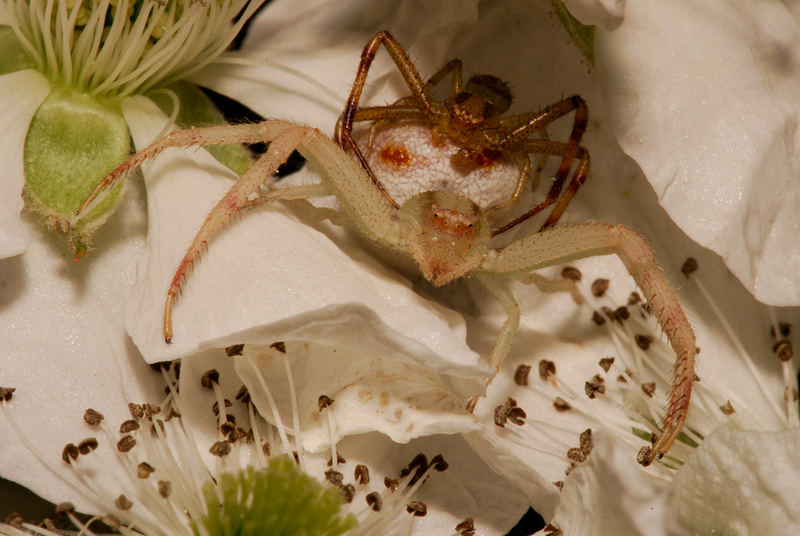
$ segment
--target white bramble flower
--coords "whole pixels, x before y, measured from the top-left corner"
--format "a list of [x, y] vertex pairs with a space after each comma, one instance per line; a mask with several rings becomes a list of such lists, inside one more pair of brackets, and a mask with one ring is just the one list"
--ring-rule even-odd
[[[510, 481], [544, 517], [569, 534], [710, 532], [725, 529], [748, 535], [766, 526], [794, 528], [791, 508], [763, 508], [765, 491], [791, 507], [792, 483], [774, 473], [798, 469], [787, 442], [797, 435], [796, 358], [781, 365], [770, 353], [769, 324], [796, 323], [797, 309], [779, 309], [773, 322], [713, 255], [683, 236], [657, 202], [681, 199], [675, 220], [697, 240], [725, 254], [744, 285], [774, 303], [794, 304], [793, 245], [785, 240], [792, 216], [742, 184], [765, 175], [785, 178], [792, 158], [768, 159], [792, 144], [765, 142], [752, 151], [728, 151], [743, 139], [770, 129], [789, 136], [791, 129], [755, 114], [721, 138], [713, 129], [737, 98], [736, 90], [725, 92], [727, 107], [691, 97], [699, 83], [669, 93], [663, 79], [706, 81], [711, 91], [730, 89], [714, 67], [725, 63], [726, 32], [704, 33], [705, 26], [746, 20], [752, 10], [735, 3], [727, 17], [696, 17], [698, 7], [660, 6], [657, 17], [621, 2], [569, 2], [581, 21], [597, 23], [594, 68], [568, 43], [559, 21], [544, 6], [522, 2], [419, 5], [407, 2], [297, 2], [275, 0], [253, 24], [241, 54], [227, 55], [192, 76], [192, 81], [230, 95], [265, 116], [293, 120], [331, 132], [349, 89], [363, 43], [378, 30], [388, 29], [407, 47], [422, 73], [431, 73], [451, 57], [461, 57], [468, 71], [495, 74], [512, 84], [516, 111], [534, 110], [573, 92], [589, 102], [591, 118], [585, 141], [592, 156], [592, 174], [565, 216], [566, 223], [595, 220], [625, 223], [649, 238], [698, 332], [700, 378], [684, 436], [666, 459], [646, 470], [637, 466], [634, 455], [657, 423], [672, 359], [638, 305], [626, 322], [591, 323], [592, 310], [625, 305], [634, 287], [619, 262], [608, 257], [581, 261], [583, 306], [567, 294], [543, 296], [526, 284], [513, 289], [523, 308], [522, 325], [505, 368], [472, 416], [453, 402], [473, 394], [485, 372], [479, 361], [496, 333], [500, 313], [479, 294], [420, 296], [410, 282], [372, 259], [352, 237], [299, 211], [280, 209], [250, 213], [224, 231], [192, 275], [175, 310], [176, 344], [165, 348], [160, 335], [160, 308], [169, 278], [198, 224], [235, 176], [204, 152], [168, 151], [144, 170], [147, 213], [141, 183], [134, 183], [117, 213], [95, 240], [98, 252], [76, 267], [68, 266], [46, 233], [25, 221], [34, 238], [25, 254], [3, 262], [1, 323], [3, 383], [19, 390], [9, 408], [24, 435], [47, 426], [49, 434], [74, 438], [73, 425], [63, 418], [120, 392], [125, 400], [157, 400], [160, 394], [144, 364], [183, 358], [183, 367], [215, 368], [221, 359], [230, 369], [222, 376], [246, 383], [259, 413], [280, 429], [258, 375], [272, 388], [279, 415], [294, 415], [282, 428], [300, 430], [298, 452], [329, 448], [328, 442], [362, 449], [382, 433], [399, 442], [421, 442], [433, 434], [460, 434], [501, 476], [487, 489], [474, 488], [474, 502], [491, 506], [506, 521], [520, 514], [523, 503]], [[24, 133], [49, 87], [31, 70], [9, 76], [25, 77], [26, 89], [0, 99], [3, 154], [14, 195], [0, 195], [0, 221], [16, 221], [23, 170]], [[34, 452], [56, 460], [60, 449], [36, 435], [34, 450], [16, 442], [0, 451], [2, 475], [60, 501], [72, 487], [43, 470]], [[120, 101], [120, 111], [137, 147], [159, 136], [170, 117], [139, 94]], [[701, 26], [689, 36], [716, 35], [712, 55], [665, 54], [649, 40], [656, 30], [671, 38], [672, 21], [688, 18]], [[389, 103], [407, 92], [388, 58], [378, 55], [365, 98]], [[700, 259], [700, 275], [745, 349], [743, 355], [679, 268], [688, 255]], [[761, 82], [794, 73], [766, 61], [767, 76], [753, 64], [736, 75], [769, 98], [781, 92]], [[786, 9], [767, 1], [754, 34], [735, 33], [735, 46], [751, 47]], [[290, 394], [282, 359], [267, 347], [279, 339], [287, 342], [297, 393]], [[753, 235], [715, 232], [713, 241], [699, 235], [728, 216]], [[471, 500], [466, 491], [444, 508], [448, 531], [470, 513], [453, 513]], [[732, 193], [737, 199], [716, 211], [709, 209], [706, 192]], [[769, 442], [782, 467], [758, 460], [758, 446]], [[589, 285], [599, 277], [611, 281], [607, 295], [594, 299]], [[241, 342], [253, 346], [240, 357], [222, 358], [222, 349]], [[450, 470], [431, 477], [421, 492], [439, 476], [466, 478], [447, 453]], [[520, 364], [533, 367], [527, 388], [513, 381]], [[338, 402], [325, 413], [317, 412], [316, 399], [325, 392]], [[538, 380], [541, 360], [553, 362], [556, 375]], [[789, 203], [797, 193], [793, 183], [775, 189]], [[208, 405], [198, 404], [192, 424], [209, 419]], [[459, 438], [433, 439], [458, 442], [456, 452], [469, 453]], [[736, 187], [726, 185], [732, 168], [738, 171]], [[305, 169], [292, 180], [315, 180]], [[766, 170], [752, 163], [787, 164]], [[496, 534], [509, 528], [491, 521]], [[786, 270], [773, 270], [784, 256]]]

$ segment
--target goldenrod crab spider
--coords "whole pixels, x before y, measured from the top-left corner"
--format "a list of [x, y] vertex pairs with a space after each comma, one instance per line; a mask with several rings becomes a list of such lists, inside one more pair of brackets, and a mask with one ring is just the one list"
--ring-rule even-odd
[[[395, 40], [386, 32], [379, 33], [367, 44], [348, 105], [336, 130], [341, 146], [314, 128], [276, 119], [254, 124], [228, 125], [172, 132], [129, 158], [99, 183], [77, 212], [85, 211], [100, 193], [109, 189], [129, 173], [167, 148], [240, 143], [269, 142], [267, 150], [210, 211], [178, 266], [168, 290], [164, 309], [163, 330], [167, 344], [172, 341], [172, 307], [183, 282], [212, 235], [241, 211], [277, 202], [335, 196], [353, 228], [368, 240], [410, 258], [427, 280], [437, 287], [467, 276], [475, 278], [502, 305], [507, 317], [493, 346], [488, 365], [498, 372], [519, 327], [520, 309], [506, 282], [507, 277], [592, 256], [616, 253], [634, 278], [677, 355], [669, 400], [661, 425], [662, 430], [651, 447], [644, 447], [637, 458], [645, 466], [666, 453], [677, 437], [686, 418], [692, 389], [696, 348], [694, 333], [669, 283], [657, 265], [652, 252], [643, 238], [622, 225], [596, 224], [552, 227], [588, 172], [588, 153], [578, 145], [588, 114], [581, 98], [567, 99], [539, 113], [516, 116], [507, 124], [500, 115], [508, 106], [481, 82], [461, 87], [460, 62], [452, 61], [427, 82], [423, 82]], [[429, 140], [417, 148], [429, 157], [453, 164], [453, 180], [446, 182], [453, 192], [417, 185], [414, 192], [403, 194], [394, 190], [390, 177], [376, 177], [368, 163], [372, 154], [381, 154], [389, 145], [372, 146], [382, 133], [401, 132], [407, 127], [394, 121], [410, 120], [415, 128], [431, 112], [438, 123], [428, 126]], [[530, 171], [528, 152], [562, 156], [562, 163], [546, 200], [509, 223], [492, 228], [487, 215], [497, 207], [515, 202]], [[371, 61], [380, 43], [386, 45], [414, 93], [391, 106], [358, 110], [358, 99]], [[508, 199], [474, 201], [458, 191], [465, 177], [486, 172], [485, 159], [502, 162], [507, 156], [518, 165]], [[271, 177], [295, 149], [301, 153], [321, 178], [318, 184], [283, 187]], [[500, 248], [490, 246], [491, 238], [555, 202], [555, 209], [540, 232], [519, 238]], [[545, 125], [572, 110], [578, 111], [569, 143], [550, 142], [544, 130]], [[354, 121], [376, 120], [365, 156], [350, 134]], [[428, 91], [449, 72], [453, 72], [453, 96], [443, 104], [433, 101]], [[558, 196], [574, 159], [580, 163], [563, 199]], [[397, 154], [389, 151], [389, 163], [397, 164]], [[541, 139], [528, 140], [532, 133], [540, 133]], [[497, 79], [480, 75], [492, 85]], [[343, 150], [342, 145], [355, 153], [355, 158]], [[457, 104], [469, 103], [466, 111]], [[475, 165], [464, 171], [465, 163]]]

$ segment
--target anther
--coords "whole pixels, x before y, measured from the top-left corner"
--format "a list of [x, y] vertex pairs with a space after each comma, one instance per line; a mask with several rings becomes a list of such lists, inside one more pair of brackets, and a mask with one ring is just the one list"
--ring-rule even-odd
[[80, 453], [78, 447], [72, 443], [69, 443], [63, 448], [61, 457], [64, 462], [69, 464], [73, 461], [77, 459]]
[[362, 464], [357, 464], [354, 470], [354, 478], [357, 483], [361, 485], [368, 484], [370, 480], [369, 471], [367, 466]]
[[58, 516], [63, 518], [67, 517], [67, 514], [75, 513], [75, 506], [70, 502], [62, 502], [55, 506], [55, 511]]
[[235, 344], [225, 348], [225, 352], [228, 357], [238, 356], [243, 354], [244, 344]]
[[83, 440], [77, 446], [78, 450], [81, 455], [86, 455], [95, 450], [98, 446], [98, 442], [95, 438], [91, 437]]
[[114, 504], [121, 510], [129, 510], [134, 504], [123, 494], [121, 494], [115, 499]]
[[571, 280], [575, 282], [579, 282], [582, 278], [582, 274], [580, 270], [572, 266], [565, 266], [561, 272], [561, 277], [564, 279]]
[[379, 512], [382, 507], [382, 499], [380, 495], [376, 492], [372, 492], [367, 494], [365, 498], [368, 505], [373, 511]]
[[140, 427], [139, 423], [136, 420], [130, 419], [123, 422], [120, 426], [119, 430], [120, 434], [126, 434], [139, 429]]
[[136, 441], [134, 437], [130, 435], [125, 435], [118, 441], [117, 445], [117, 449], [121, 452], [128, 452], [136, 445]]
[[688, 257], [684, 263], [681, 268], [681, 271], [685, 277], [689, 278], [691, 274], [698, 270], [699, 267], [696, 258]]
[[84, 420], [88, 425], [93, 426], [99, 425], [104, 418], [102, 414], [91, 408], [88, 408], [84, 414]]
[[408, 513], [418, 517], [424, 517], [427, 513], [427, 506], [423, 502], [417, 501], [411, 501], [406, 508]]
[[162, 480], [158, 480], [158, 492], [160, 496], [166, 499], [171, 495], [172, 486], [170, 481]]
[[213, 383], [219, 384], [219, 372], [215, 369], [210, 369], [203, 374], [201, 378], [201, 385], [208, 389], [213, 389]]
[[517, 367], [514, 376], [514, 380], [517, 385], [522, 386], [528, 386], [528, 377], [531, 369], [531, 365], [522, 364]]
[[544, 360], [540, 360], [538, 368], [540, 377], [542, 380], [547, 381], [550, 377], [556, 375], [556, 367], [553, 361], [546, 360], [542, 359]]
[[333, 404], [334, 401], [335, 400], [324, 394], [319, 396], [318, 401], [318, 408], [320, 412], [325, 408], [326, 408]]
[[149, 477], [151, 473], [155, 472], [155, 468], [147, 462], [140, 462], [137, 467], [137, 477], [141, 479], [145, 479]]
[[613, 357], [604, 357], [606, 358], [602, 358], [599, 362], [599, 365], [604, 372], [608, 372], [616, 359]]
[[591, 288], [592, 295], [598, 298], [604, 296], [610, 285], [609, 279], [599, 278], [592, 283]]
[[215, 442], [209, 450], [210, 453], [221, 458], [231, 453], [231, 443], [226, 440]]

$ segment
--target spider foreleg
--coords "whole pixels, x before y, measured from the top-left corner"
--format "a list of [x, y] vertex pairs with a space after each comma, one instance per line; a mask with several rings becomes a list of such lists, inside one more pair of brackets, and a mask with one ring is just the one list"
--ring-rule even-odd
[[281, 129], [281, 122], [266, 121], [261, 123], [234, 125], [225, 125], [174, 131], [157, 140], [132, 156], [113, 170], [97, 184], [75, 212], [74, 219], [78, 219], [90, 209], [100, 195], [104, 192], [110, 191], [119, 181], [123, 180], [139, 167], [168, 148], [178, 147], [185, 148], [196, 146], [233, 144], [242, 143], [256, 143], [274, 138]]
[[[284, 130], [278, 135], [272, 138], [266, 137], [261, 139], [271, 139], [267, 152], [245, 173], [217, 203], [205, 219], [180, 263], [170, 284], [165, 302], [163, 325], [164, 338], [167, 343], [171, 342], [173, 334], [172, 327], [172, 307], [175, 300], [188, 272], [199, 259], [211, 235], [229, 222], [234, 215], [247, 206], [253, 204], [253, 196], [257, 194], [261, 186], [288, 158], [291, 153], [314, 131], [308, 128], [295, 126]], [[295, 199], [299, 197], [308, 197], [315, 192], [309, 192], [309, 187], [300, 186], [273, 190], [260, 196], [262, 204], [281, 199]], [[255, 126], [265, 125], [270, 122], [266, 122]]]
[[507, 274], [532, 270], [596, 255], [615, 254], [620, 258], [642, 291], [652, 311], [668, 339], [676, 356], [668, 402], [661, 426], [662, 430], [652, 446], [641, 449], [638, 459], [643, 465], [648, 465], [665, 454], [678, 436], [687, 415], [693, 384], [696, 346], [694, 333], [679, 303], [674, 291], [657, 265], [652, 251], [642, 237], [621, 225], [587, 224], [583, 225], [549, 229], [513, 242], [501, 250], [489, 252], [479, 269], [492, 273]]

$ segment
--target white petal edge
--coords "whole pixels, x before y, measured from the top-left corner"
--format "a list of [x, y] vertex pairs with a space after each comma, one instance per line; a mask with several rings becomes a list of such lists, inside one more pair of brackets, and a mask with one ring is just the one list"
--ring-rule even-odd
[[606, 29], [613, 29], [619, 26], [623, 20], [625, 12], [626, 0], [564, 0], [564, 3], [567, 7], [572, 15], [585, 25], [598, 25]]
[[24, 205], [22, 195], [25, 178], [24, 167], [24, 147], [28, 129], [33, 116], [50, 91], [50, 83], [44, 76], [34, 70], [23, 70], [0, 76], [0, 112], [2, 127], [0, 131], [0, 159], [3, 163], [3, 177], [0, 181], [0, 230], [0, 259], [17, 255], [24, 252], [30, 242], [30, 237], [19, 216]]
[[[132, 337], [148, 362], [171, 360], [203, 349], [241, 343], [269, 344], [285, 340], [311, 340], [331, 346], [401, 358], [408, 355], [440, 372], [478, 379], [486, 375], [486, 368], [477, 366], [478, 357], [465, 344], [462, 317], [418, 296], [407, 282], [364, 252], [351, 236], [330, 237], [312, 226], [311, 221], [300, 221], [287, 209], [279, 205], [251, 212], [222, 230], [209, 244], [208, 252], [189, 276], [174, 310], [174, 343], [166, 345], [162, 331], [162, 311], [168, 285], [183, 254], [209, 210], [231, 185], [235, 177], [205, 152], [170, 149], [144, 167], [149, 204], [148, 247], [138, 264], [136, 289], [127, 309], [127, 326]], [[142, 147], [157, 135], [167, 120], [148, 99], [138, 97], [124, 100], [122, 107], [137, 147]], [[342, 235], [340, 228], [322, 225], [331, 233]]]
[[798, 185], [800, 140], [796, 134], [800, 114], [795, 97], [800, 89], [796, 51], [800, 36], [800, 26], [782, 2], [683, 2], [677, 5], [654, 1], [628, 4], [624, 22], [615, 32], [597, 34], [597, 63], [614, 117], [614, 129], [624, 150], [638, 162], [671, 217], [692, 239], [722, 255], [730, 269], [759, 300], [775, 305], [800, 305], [800, 253], [795, 246], [800, 227], [800, 189]]

